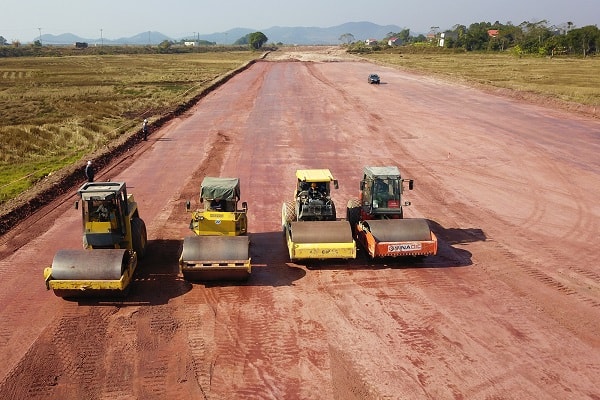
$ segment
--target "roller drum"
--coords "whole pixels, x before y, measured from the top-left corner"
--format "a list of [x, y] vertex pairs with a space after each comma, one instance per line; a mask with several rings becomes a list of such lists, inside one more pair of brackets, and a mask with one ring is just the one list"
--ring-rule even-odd
[[76, 250], [64, 249], [58, 251], [53, 259], [52, 268], [52, 277], [56, 280], [119, 280], [127, 267], [129, 258], [127, 254], [128, 250], [124, 249], [110, 249]]
[[366, 225], [369, 226], [371, 234], [376, 238], [378, 242], [395, 242], [418, 241], [428, 241], [432, 240], [431, 231], [426, 220], [424, 219], [409, 219], [374, 220], [366, 221]]
[[299, 222], [292, 222], [291, 227], [292, 242], [296, 243], [351, 243], [353, 240], [351, 227], [348, 221], [301, 221]]
[[249, 257], [249, 238], [246, 236], [233, 236], [229, 237], [217, 236], [191, 236], [184, 239], [182, 254], [181, 258], [183, 262], [209, 261], [230, 260], [247, 260]]

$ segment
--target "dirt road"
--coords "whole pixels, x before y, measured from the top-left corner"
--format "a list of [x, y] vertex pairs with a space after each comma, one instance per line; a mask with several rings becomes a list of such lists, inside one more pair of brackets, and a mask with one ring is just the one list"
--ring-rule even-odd
[[[263, 62], [257, 63], [203, 99], [193, 110], [168, 124], [111, 169], [100, 172], [97, 179], [125, 180], [136, 199], [149, 233], [149, 248], [128, 301], [66, 301], [45, 290], [42, 274], [57, 249], [81, 247], [79, 212], [72, 209], [73, 197], [62, 197], [0, 239], [0, 349], [4, 359], [0, 367], [0, 398], [23, 399], [253, 399], [600, 399], [600, 275], [597, 240], [600, 229], [600, 122], [425, 77], [411, 75], [361, 62]], [[415, 183], [406, 217], [426, 217], [440, 239], [440, 253], [416, 265], [412, 260], [369, 261], [361, 251], [357, 260], [304, 265], [288, 263], [280, 225], [281, 204], [292, 196], [295, 168], [329, 168], [341, 184], [334, 196], [340, 210], [357, 191], [364, 165], [398, 165]], [[190, 284], [179, 277], [177, 263], [182, 237], [189, 235], [185, 201], [197, 199], [200, 182], [204, 175], [241, 177], [242, 200], [248, 201], [253, 275], [247, 284]], [[366, 78], [371, 71], [381, 74], [381, 85], [368, 85]]]

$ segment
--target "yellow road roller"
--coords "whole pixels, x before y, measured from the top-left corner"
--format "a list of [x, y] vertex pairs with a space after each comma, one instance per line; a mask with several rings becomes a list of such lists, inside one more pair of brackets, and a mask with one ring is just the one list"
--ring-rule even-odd
[[76, 203], [76, 208], [81, 208], [83, 225], [83, 249], [72, 250], [64, 249], [57, 252], [53, 260], [52, 266], [44, 269], [45, 286], [59, 297], [86, 297], [125, 296], [129, 290], [139, 258], [143, 258], [146, 252], [147, 236], [145, 223], [139, 216], [138, 208], [133, 195], [127, 193], [125, 182], [87, 182], [78, 189], [79, 199]]
[[351, 226], [347, 221], [337, 220], [335, 204], [331, 197], [331, 188], [339, 189], [338, 181], [334, 178], [329, 169], [304, 169], [296, 171], [296, 186], [293, 199], [283, 203], [282, 210], [282, 229], [285, 236], [291, 261], [306, 259], [352, 259], [356, 257], [356, 244], [353, 238]]
[[237, 281], [248, 279], [251, 273], [251, 260], [249, 254], [248, 220], [247, 215], [248, 207], [246, 202], [241, 202], [241, 208], [238, 208], [240, 197], [240, 178], [212, 177], [205, 177], [201, 184], [199, 201], [202, 206], [191, 212], [191, 203], [187, 202], [186, 207], [191, 213], [190, 229], [195, 235], [184, 238], [182, 251], [179, 261], [181, 273], [186, 280], [198, 281], [233, 280]]

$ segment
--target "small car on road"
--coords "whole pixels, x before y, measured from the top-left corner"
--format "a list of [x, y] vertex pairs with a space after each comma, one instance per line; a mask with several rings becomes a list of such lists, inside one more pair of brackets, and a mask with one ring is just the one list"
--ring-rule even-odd
[[373, 84], [379, 84], [380, 82], [380, 77], [376, 74], [370, 74], [368, 77], [368, 83]]

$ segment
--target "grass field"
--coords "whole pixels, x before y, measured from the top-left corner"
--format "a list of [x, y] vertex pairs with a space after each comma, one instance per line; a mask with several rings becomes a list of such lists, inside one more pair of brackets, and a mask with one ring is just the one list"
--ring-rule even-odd
[[120, 136], [140, 129], [143, 118], [151, 119], [163, 115], [195, 96], [216, 78], [260, 56], [250, 51], [182, 54], [65, 56], [61, 57], [20, 57], [0, 59], [0, 108], [2, 117], [0, 121], [0, 204], [20, 193], [49, 173], [76, 162]]
[[446, 52], [414, 53], [401, 53], [381, 52], [360, 56], [373, 62], [421, 72], [438, 74], [450, 78], [502, 88], [523, 91], [555, 97], [564, 101], [573, 102], [593, 106], [600, 106], [600, 57], [589, 57], [585, 59], [560, 57], [517, 57], [508, 53], [450, 53]]

